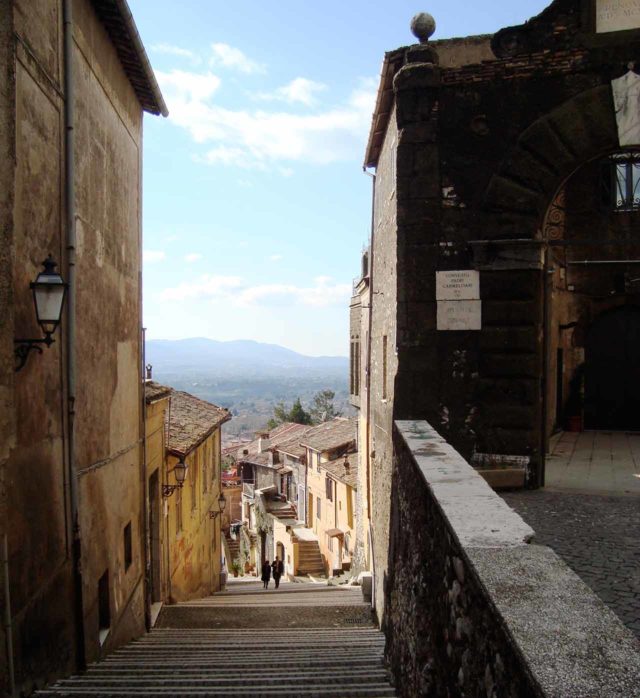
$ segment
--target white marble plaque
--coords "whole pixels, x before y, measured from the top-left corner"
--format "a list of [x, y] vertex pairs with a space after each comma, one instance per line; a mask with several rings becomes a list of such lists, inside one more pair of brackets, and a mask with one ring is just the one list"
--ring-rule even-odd
[[596, 33], [602, 33], [627, 30], [640, 28], [640, 0], [596, 0]]
[[460, 331], [481, 330], [481, 300], [473, 300], [451, 301], [444, 300], [437, 302], [437, 330]]
[[480, 293], [479, 272], [472, 270], [458, 270], [456, 271], [448, 271], [436, 272], [436, 300], [440, 301], [453, 300], [476, 300], [480, 298]]

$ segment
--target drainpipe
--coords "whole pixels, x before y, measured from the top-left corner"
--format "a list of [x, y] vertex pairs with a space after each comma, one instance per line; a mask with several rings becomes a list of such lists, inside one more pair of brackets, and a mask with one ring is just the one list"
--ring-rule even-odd
[[5, 609], [4, 617], [4, 626], [6, 642], [6, 649], [8, 668], [9, 690], [9, 695], [13, 696], [15, 692], [14, 653], [13, 649], [12, 626], [11, 604], [10, 599], [9, 572], [8, 535], [5, 533], [2, 538], [2, 559]]
[[73, 39], [72, 0], [64, 0], [63, 5], [64, 29], [64, 89], [65, 93], [64, 112], [65, 138], [65, 192], [67, 271], [68, 277], [67, 306], [67, 380], [68, 402], [68, 476], [70, 495], [70, 509], [72, 536], [72, 561], [73, 567], [76, 650], [77, 668], [82, 671], [86, 666], [82, 573], [81, 564], [81, 538], [80, 533], [78, 483], [75, 460], [75, 436], [74, 432], [76, 387], [76, 259], [75, 188], [74, 127], [75, 114], [74, 105]]
[[[148, 481], [146, 475], [147, 468], [146, 429], [146, 392], [145, 388], [146, 382], [146, 328], [142, 327], [141, 332], [141, 357], [142, 361], [141, 378], [141, 417], [142, 423], [141, 427], [142, 435], [141, 474], [142, 509], [143, 524], [142, 528], [144, 559], [144, 594], [145, 604], [144, 608], [145, 618], [145, 626], [148, 633], [151, 629], [151, 606], [152, 600], [150, 534], [148, 504]], [[140, 289], [142, 281], [140, 277]]]

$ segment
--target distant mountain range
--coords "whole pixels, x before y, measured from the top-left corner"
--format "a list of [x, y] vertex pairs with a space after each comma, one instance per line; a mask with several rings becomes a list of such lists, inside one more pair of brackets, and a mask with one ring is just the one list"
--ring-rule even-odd
[[299, 397], [304, 407], [309, 408], [315, 394], [322, 390], [329, 389], [335, 392], [334, 406], [346, 415], [353, 414], [353, 409], [349, 403], [348, 386], [349, 362], [346, 357], [308, 357], [281, 346], [246, 340], [222, 342], [204, 338], [192, 338], [180, 340], [147, 340], [146, 345], [146, 363], [153, 365], [153, 379], [176, 389], [189, 392], [203, 399], [232, 410], [233, 419], [224, 426], [224, 438], [251, 437], [256, 430], [264, 428], [273, 413], [274, 405], [281, 401], [290, 406]]
[[348, 370], [349, 359], [345, 357], [309, 357], [278, 345], [257, 342], [250, 340], [240, 340], [223, 342], [205, 338], [191, 338], [179, 340], [147, 340], [146, 345], [146, 362], [152, 364], [155, 370], [162, 374], [187, 373], [204, 371], [217, 373], [222, 376], [239, 375], [246, 377], [252, 374], [263, 376], [302, 374], [344, 376]]

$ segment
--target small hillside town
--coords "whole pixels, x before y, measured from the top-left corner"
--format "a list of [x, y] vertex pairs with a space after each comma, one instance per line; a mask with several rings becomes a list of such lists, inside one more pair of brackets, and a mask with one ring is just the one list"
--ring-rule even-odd
[[554, 0], [531, 21], [490, 34], [434, 41], [435, 19], [423, 11], [410, 22], [415, 42], [384, 54], [363, 166], [373, 181], [371, 233], [349, 303], [349, 413], [324, 412], [314, 418], [275, 420], [244, 443], [224, 439], [233, 412], [191, 392], [167, 385], [146, 361], [142, 306], [142, 116], [168, 116], [168, 109], [126, 0], [9, 0], [0, 4], [0, 180], [0, 694], [8, 696], [327, 696], [464, 698], [640, 698], [640, 350], [640, 11], [637, 0]]

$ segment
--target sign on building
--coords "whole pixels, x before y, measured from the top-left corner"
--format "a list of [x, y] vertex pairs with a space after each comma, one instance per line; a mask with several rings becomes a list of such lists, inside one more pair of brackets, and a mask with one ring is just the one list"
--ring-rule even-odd
[[444, 331], [465, 331], [481, 329], [481, 310], [479, 272], [474, 270], [456, 270], [450, 271], [436, 272], [437, 328]]
[[627, 30], [640, 28], [640, 0], [596, 0], [596, 33], [602, 33]]
[[481, 300], [466, 300], [464, 301], [438, 301], [437, 306], [437, 330], [461, 331], [481, 330]]
[[472, 270], [459, 270], [455, 271], [446, 271], [436, 272], [436, 301], [459, 300], [477, 300], [480, 298], [479, 289], [479, 272]]

